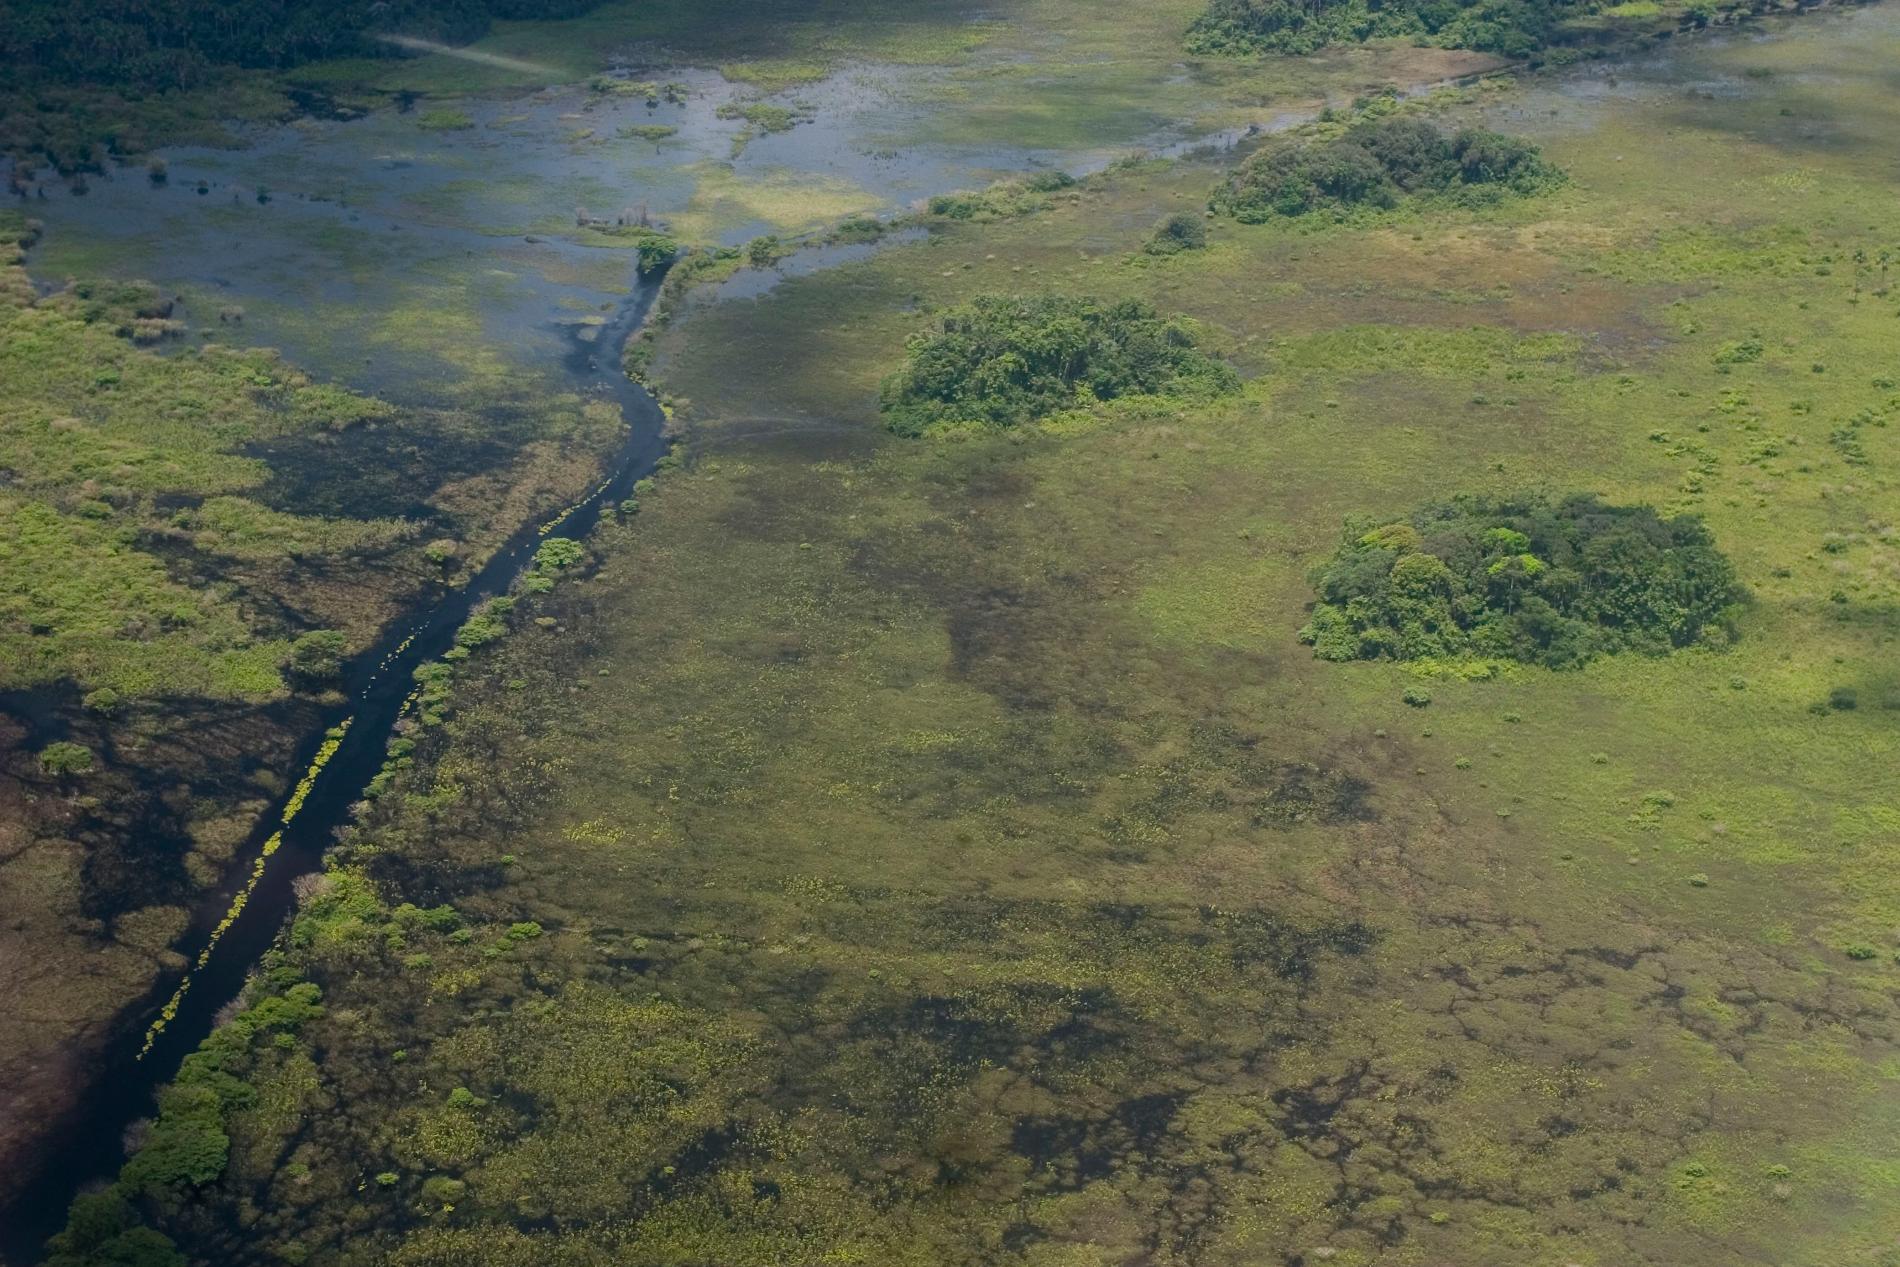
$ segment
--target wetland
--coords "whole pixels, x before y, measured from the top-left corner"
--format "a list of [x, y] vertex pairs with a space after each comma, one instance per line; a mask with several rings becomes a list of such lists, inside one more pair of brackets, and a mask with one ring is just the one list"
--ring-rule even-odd
[[1198, 2], [1122, 8], [1027, 0], [1005, 8], [734, 5], [726, 21], [656, 3], [499, 24], [461, 54], [317, 61], [257, 84], [303, 100], [293, 119], [241, 118], [82, 175], [17, 157], [3, 360], [5, 960], [22, 1026], [6, 1043], [4, 1256], [23, 1263], [1882, 1263], [1895, 1240], [1896, 760], [1894, 420], [1900, 413], [1895, 10], [1884, 4], [1700, 27], [1694, 13], [1590, 11], [1643, 32], [1539, 67], [1387, 33], [1302, 51], [1190, 52]]

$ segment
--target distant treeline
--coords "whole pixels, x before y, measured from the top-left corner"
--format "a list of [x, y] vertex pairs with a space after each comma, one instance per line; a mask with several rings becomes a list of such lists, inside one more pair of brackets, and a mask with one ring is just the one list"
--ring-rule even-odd
[[1413, 200], [1440, 199], [1478, 206], [1510, 196], [1530, 196], [1563, 184], [1564, 173], [1546, 160], [1531, 142], [1485, 129], [1465, 128], [1448, 134], [1427, 120], [1406, 116], [1366, 119], [1332, 139], [1313, 138], [1261, 151], [1240, 165], [1212, 194], [1210, 208], [1249, 224], [1325, 210], [1343, 214], [1359, 208], [1392, 209]]
[[592, 7], [597, 0], [297, 0], [55, 0], [0, 0], [0, 60], [10, 76], [50, 83], [98, 85], [137, 92], [160, 92], [202, 86], [227, 68], [283, 68], [325, 57], [387, 54], [394, 50], [376, 36], [394, 34], [446, 41], [466, 41], [482, 35], [496, 18], [547, 18], [573, 16]]
[[270, 111], [270, 90], [258, 76], [328, 57], [401, 55], [386, 35], [457, 43], [480, 37], [496, 19], [569, 17], [594, 7], [593, 0], [0, 0], [0, 151], [31, 167], [48, 161], [62, 173], [102, 169], [109, 154], [131, 154], [222, 118]]
[[1186, 42], [1191, 53], [1241, 55], [1265, 52], [1308, 53], [1332, 43], [1391, 36], [1413, 36], [1441, 45], [1524, 57], [1552, 41], [1559, 23], [1574, 13], [1589, 10], [1574, 0], [1213, 0], [1190, 28]]

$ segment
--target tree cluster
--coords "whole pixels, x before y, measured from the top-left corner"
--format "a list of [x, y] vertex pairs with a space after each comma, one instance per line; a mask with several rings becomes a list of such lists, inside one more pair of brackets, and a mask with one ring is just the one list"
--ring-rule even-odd
[[1475, 201], [1534, 194], [1560, 183], [1564, 176], [1529, 142], [1485, 129], [1467, 128], [1448, 134], [1428, 121], [1405, 115], [1361, 122], [1334, 139], [1304, 141], [1263, 151], [1249, 158], [1217, 188], [1211, 201], [1214, 208], [1247, 224], [1323, 210], [1346, 211], [1362, 207], [1390, 209], [1409, 199], [1439, 197]]
[[1589, 494], [1558, 500], [1529, 496], [1497, 500], [1468, 496], [1425, 507], [1405, 520], [1370, 529], [1354, 526], [1338, 551], [1311, 574], [1319, 599], [1300, 638], [1329, 660], [1496, 657], [1557, 668], [1580, 666], [1598, 655], [1626, 651], [1656, 654], [1696, 644], [1725, 642], [1744, 590], [1699, 517], [1664, 518], [1650, 506], [1608, 506]]
[[117, 0], [0, 0], [0, 62], [58, 82], [109, 85], [155, 92], [200, 86], [228, 67], [285, 68], [323, 57], [390, 54], [378, 35], [393, 34], [447, 41], [467, 41], [481, 36], [495, 19], [571, 17], [588, 9], [595, 0], [267, 0], [149, 0], [133, 5]]
[[1306, 54], [1333, 43], [1358, 42], [1377, 37], [1410, 37], [1439, 45], [1524, 57], [1557, 40], [1562, 21], [1577, 7], [1574, 0], [1212, 0], [1188, 30], [1186, 46], [1194, 54], [1240, 56], [1272, 52]]
[[885, 381], [881, 398], [888, 426], [900, 434], [915, 436], [943, 423], [975, 422], [1011, 427], [1069, 409], [1124, 396], [1185, 392], [1219, 393], [1239, 385], [1235, 371], [1200, 348], [1193, 332], [1180, 319], [1162, 319], [1151, 306], [1134, 299], [1109, 303], [1097, 299], [1047, 295], [1030, 297], [985, 296], [943, 314], [935, 331], [912, 337], [905, 366]]
[[150, 143], [153, 120], [164, 116], [169, 95], [225, 86], [239, 71], [281, 70], [324, 58], [398, 56], [402, 51], [387, 35], [454, 43], [478, 39], [496, 19], [561, 18], [585, 12], [598, 0], [139, 0], [0, 0], [0, 65], [7, 68], [6, 82], [0, 84], [0, 144], [20, 157], [47, 158], [62, 171], [93, 170], [103, 164], [102, 146], [123, 153]]

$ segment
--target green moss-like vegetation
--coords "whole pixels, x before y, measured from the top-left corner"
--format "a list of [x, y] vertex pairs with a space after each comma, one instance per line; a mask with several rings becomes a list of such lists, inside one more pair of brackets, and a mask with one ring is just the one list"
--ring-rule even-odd
[[904, 368], [885, 381], [882, 400], [888, 426], [900, 434], [916, 436], [942, 424], [971, 422], [1010, 427], [1088, 404], [1125, 396], [1170, 393], [1218, 394], [1239, 385], [1234, 371], [1202, 350], [1193, 331], [1183, 322], [1161, 319], [1152, 307], [1138, 301], [1108, 303], [1084, 298], [983, 296], [940, 317], [935, 331], [912, 339]]
[[1210, 205], [1248, 224], [1324, 210], [1346, 212], [1359, 208], [1390, 209], [1409, 199], [1448, 198], [1469, 202], [1539, 193], [1561, 183], [1563, 173], [1545, 161], [1532, 143], [1481, 128], [1465, 128], [1449, 135], [1425, 119], [1402, 115], [1358, 122], [1335, 140], [1307, 139], [1265, 150], [1246, 161], [1216, 189]]
[[718, 107], [715, 114], [722, 119], [744, 121], [760, 132], [771, 133], [787, 131], [810, 117], [795, 109], [764, 102], [729, 102]]
[[1607, 506], [1589, 495], [1560, 500], [1465, 498], [1426, 507], [1403, 521], [1365, 531], [1353, 529], [1337, 554], [1312, 573], [1319, 601], [1301, 636], [1325, 660], [1502, 658], [1558, 668], [1582, 666], [1597, 655], [1628, 650], [1659, 653], [1711, 640], [1724, 644], [1742, 593], [1733, 568], [1716, 548], [1704, 524], [1692, 517], [1663, 518], [1652, 507]]

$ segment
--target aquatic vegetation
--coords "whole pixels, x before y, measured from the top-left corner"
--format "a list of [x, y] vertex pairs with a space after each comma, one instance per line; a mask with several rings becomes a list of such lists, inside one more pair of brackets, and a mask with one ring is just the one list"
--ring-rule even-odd
[[917, 436], [944, 424], [967, 422], [1013, 427], [1062, 411], [1124, 396], [1189, 393], [1218, 394], [1238, 387], [1236, 372], [1201, 349], [1195, 332], [1184, 322], [1162, 319], [1152, 307], [1134, 299], [1115, 303], [1058, 296], [983, 296], [941, 315], [933, 332], [912, 338], [904, 368], [885, 381], [882, 398], [887, 425], [900, 434]]
[[1323, 211], [1348, 212], [1360, 207], [1387, 211], [1408, 200], [1435, 198], [1468, 202], [1541, 193], [1563, 182], [1563, 173], [1543, 159], [1535, 144], [1485, 129], [1467, 127], [1449, 135], [1430, 122], [1408, 114], [1361, 121], [1333, 140], [1309, 139], [1267, 148], [1246, 161], [1214, 191], [1210, 206], [1247, 224]]
[[[1692, 128], [1677, 94], [1655, 107], [1614, 99], [1537, 126], [1544, 150], [1580, 175], [1561, 200], [1530, 208], [1430, 195], [1394, 215], [1215, 235], [1157, 265], [1142, 248], [1158, 219], [1201, 214], [1219, 157], [1122, 169], [1028, 216], [935, 216], [930, 237], [736, 304], [679, 305], [639, 363], [676, 398], [686, 460], [640, 488], [638, 520], [605, 521], [584, 549], [505, 637], [416, 675], [418, 714], [262, 977], [320, 985], [322, 1014], [254, 1043], [215, 1127], [229, 1142], [221, 1174], [127, 1206], [86, 1205], [88, 1246], [228, 1263], [1003, 1263], [1518, 1262], [1532, 1245], [1587, 1261], [1831, 1260], [1900, 1234], [1891, 1166], [1892, 798], [1866, 771], [1893, 763], [1881, 665], [1891, 615], [1889, 302], [1845, 275], [1896, 232], [1880, 144], [1788, 139], [1822, 175], [1800, 202], [1735, 198], [1736, 179], [1780, 160], [1731, 118]], [[1396, 518], [1464, 487], [1481, 523], [1440, 515], [1469, 595], [1506, 616], [1597, 539], [1532, 488], [1596, 488], [1629, 583], [1566, 612], [1594, 647], [1601, 615], [1648, 621], [1641, 648], [1668, 648], [1719, 567], [1760, 593], [1726, 655], [1597, 655], [1587, 673], [1540, 673], [1506, 655], [1321, 662], [1295, 643], [1310, 565], [1382, 550], [1386, 586], [1433, 525], [1340, 544], [1333, 525], [1372, 506]], [[1244, 391], [1128, 391], [1097, 408], [1053, 365], [1044, 392], [995, 393], [1045, 424], [958, 426], [955, 443], [898, 443], [882, 432], [877, 391], [919, 326], [1028, 289], [1108, 314], [1128, 299], [1257, 376]], [[1767, 217], [1799, 219], [1816, 263], [1783, 275], [1705, 272]], [[1788, 72], [1732, 113], [1752, 126], [1828, 93]], [[1534, 84], [1463, 103], [1472, 122], [1546, 117]], [[1716, 247], [1670, 255], [1667, 289], [1640, 271], [1641, 253], [1688, 221]], [[204, 1097], [180, 1102], [178, 1160], [201, 1163], [217, 1143]], [[1650, 584], [1698, 516], [1710, 571]], [[1051, 345], [1052, 309], [1009, 330], [1027, 367]], [[738, 251], [703, 254], [702, 280], [745, 264]], [[1859, 415], [1864, 465], [1830, 435]], [[1717, 366], [1716, 349], [1747, 337], [1762, 355]], [[1694, 143], [1645, 148], [1666, 120]], [[1500, 505], [1554, 527], [1492, 522]]]
[[926, 204], [929, 215], [947, 219], [980, 221], [1026, 215], [1047, 209], [1054, 204], [1047, 195], [1072, 188], [1077, 182], [1065, 172], [1058, 170], [1038, 173], [1029, 177], [999, 181], [979, 191], [951, 193], [933, 196]]
[[1694, 517], [1663, 518], [1650, 506], [1609, 506], [1586, 494], [1555, 501], [1534, 497], [1503, 499], [1468, 497], [1424, 507], [1405, 520], [1370, 529], [1351, 528], [1339, 552], [1311, 574], [1319, 599], [1301, 636], [1323, 660], [1501, 657], [1556, 668], [1580, 666], [1598, 655], [1623, 651], [1659, 653], [1707, 642], [1723, 643], [1743, 593], [1732, 566], [1715, 547], [1707, 528]]

